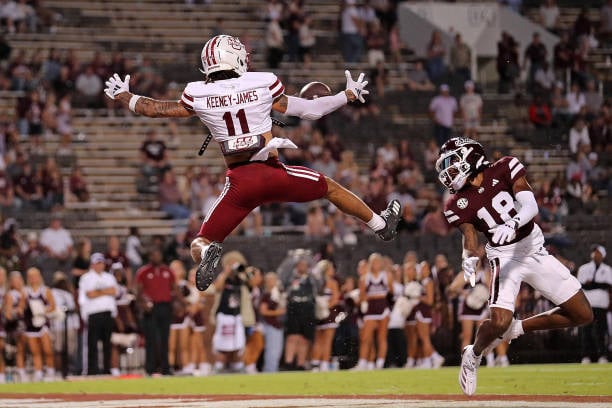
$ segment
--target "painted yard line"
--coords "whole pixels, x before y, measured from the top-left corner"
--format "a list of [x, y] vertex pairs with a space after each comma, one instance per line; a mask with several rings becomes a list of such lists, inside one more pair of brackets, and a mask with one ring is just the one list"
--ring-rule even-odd
[[378, 407], [389, 408], [437, 408], [442, 406], [450, 408], [472, 408], [476, 407], [505, 408], [517, 408], [527, 406], [537, 408], [606, 408], [610, 405], [605, 403], [565, 402], [551, 402], [518, 400], [514, 401], [484, 400], [472, 401], [424, 400], [371, 399], [351, 398], [347, 399], [329, 398], [264, 399], [254, 400], [250, 399], [225, 401], [213, 401], [205, 399], [198, 400], [175, 398], [143, 398], [99, 401], [74, 401], [53, 398], [29, 399], [0, 399], [0, 407], [7, 408], [21, 408], [25, 406], [32, 408], [56, 408], [60, 403], [62, 408], [92, 408], [96, 407], [113, 408], [127, 408], [148, 407], [169, 408], [178, 406], [188, 408], [202, 407], [211, 408], [280, 408], [289, 406], [299, 408], [328, 408], [339, 407], [370, 408]]

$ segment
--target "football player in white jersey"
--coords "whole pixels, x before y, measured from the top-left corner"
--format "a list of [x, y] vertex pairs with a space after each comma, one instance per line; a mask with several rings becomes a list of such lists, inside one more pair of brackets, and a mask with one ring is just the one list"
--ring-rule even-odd
[[[486, 159], [483, 146], [475, 140], [460, 137], [451, 139], [442, 146], [436, 165], [440, 182], [453, 193], [445, 205], [445, 216], [450, 224], [460, 229], [463, 235], [463, 263], [464, 278], [474, 286], [478, 260], [478, 231], [482, 232], [487, 238], [486, 252], [491, 268], [489, 307], [490, 319], [484, 321], [478, 330], [474, 344], [464, 347], [459, 378], [460, 385], [465, 395], [473, 395], [476, 390], [477, 369], [484, 354], [504, 340], [511, 340], [527, 332], [577, 326], [589, 323], [593, 317], [591, 308], [577, 280], [564, 265], [546, 251], [542, 231], [532, 219], [538, 214], [538, 207], [531, 187], [527, 181], [525, 168], [516, 157], [504, 157], [494, 163], [489, 163]], [[557, 306], [549, 311], [523, 320], [513, 320], [515, 303], [522, 281], [526, 282]]]
[[297, 166], [286, 166], [278, 160], [278, 148], [297, 148], [289, 139], [272, 137], [271, 110], [305, 119], [317, 119], [353, 101], [364, 102], [364, 96], [368, 94], [363, 73], [355, 82], [346, 70], [346, 90], [335, 95], [309, 100], [285, 95], [283, 83], [274, 74], [263, 72], [248, 72], [248, 55], [245, 47], [238, 38], [219, 34], [205, 44], [201, 54], [204, 80], [188, 83], [179, 101], [162, 101], [132, 94], [129, 90], [129, 75], [122, 80], [116, 73], [107, 81], [105, 92], [109, 98], [121, 101], [134, 112], [149, 117], [188, 117], [197, 115], [220, 145], [228, 168], [225, 188], [207, 215], [197, 237], [191, 244], [191, 255], [199, 266], [196, 278], [197, 288], [204, 291], [216, 277], [214, 271], [221, 255], [221, 244], [226, 237], [255, 207], [270, 202], [304, 202], [326, 198], [344, 212], [362, 220], [384, 241], [395, 239], [401, 209], [398, 201], [394, 199], [380, 215], [376, 214], [358, 197], [331, 179], [311, 169]]

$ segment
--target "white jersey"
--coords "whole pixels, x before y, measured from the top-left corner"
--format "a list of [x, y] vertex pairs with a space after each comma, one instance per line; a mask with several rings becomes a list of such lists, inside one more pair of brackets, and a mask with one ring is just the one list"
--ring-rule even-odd
[[271, 131], [272, 123], [270, 115], [274, 99], [282, 95], [285, 89], [282, 83], [275, 74], [264, 72], [247, 72], [236, 78], [208, 83], [202, 81], [192, 82], [187, 85], [181, 97], [181, 102], [187, 107], [195, 112], [200, 119], [207, 127], [217, 142], [231, 141], [247, 136], [258, 135]]

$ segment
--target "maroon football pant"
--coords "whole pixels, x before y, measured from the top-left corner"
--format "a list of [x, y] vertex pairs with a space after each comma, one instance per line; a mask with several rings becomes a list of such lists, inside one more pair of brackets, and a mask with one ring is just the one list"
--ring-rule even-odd
[[222, 242], [241, 222], [252, 210], [263, 204], [275, 202], [306, 202], [316, 200], [326, 196], [328, 188], [324, 175], [309, 168], [298, 166], [285, 166], [274, 156], [263, 162], [251, 162], [230, 167], [226, 174], [226, 184], [219, 197], [207, 215], [197, 236], [203, 237], [211, 241]]

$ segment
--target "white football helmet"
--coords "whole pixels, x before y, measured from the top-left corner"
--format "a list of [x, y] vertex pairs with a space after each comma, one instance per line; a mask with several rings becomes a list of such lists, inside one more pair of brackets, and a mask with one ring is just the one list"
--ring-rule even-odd
[[230, 70], [235, 72], [240, 75], [246, 72], [248, 68], [248, 54], [246, 48], [238, 38], [227, 35], [218, 35], [207, 41], [202, 50], [201, 57], [203, 68], [203, 73], [207, 75], [219, 71]]

